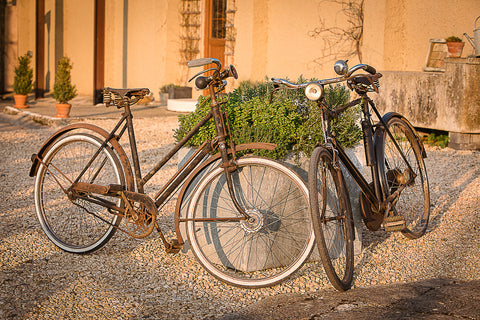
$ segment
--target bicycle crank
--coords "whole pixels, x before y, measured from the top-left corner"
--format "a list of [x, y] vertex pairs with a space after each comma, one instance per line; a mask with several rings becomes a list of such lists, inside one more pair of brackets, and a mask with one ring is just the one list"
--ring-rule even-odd
[[121, 191], [120, 196], [125, 203], [125, 209], [123, 216], [125, 219], [126, 233], [135, 238], [143, 238], [151, 234], [155, 227], [157, 211], [154, 201], [148, 195], [127, 191]]

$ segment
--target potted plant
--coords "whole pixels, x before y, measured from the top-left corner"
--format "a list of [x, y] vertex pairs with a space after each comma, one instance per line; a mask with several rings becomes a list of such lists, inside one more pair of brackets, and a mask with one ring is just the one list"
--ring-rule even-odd
[[463, 49], [465, 43], [464, 42], [463, 43], [461, 38], [455, 36], [451, 36], [447, 38], [446, 37], [446, 41], [448, 52], [448, 57], [457, 58], [461, 56]]
[[59, 60], [57, 64], [56, 75], [52, 97], [57, 100], [58, 103], [56, 105], [57, 113], [56, 117], [61, 118], [65, 118], [69, 117], [70, 110], [71, 104], [67, 103], [77, 95], [77, 91], [75, 86], [71, 82], [71, 74], [72, 65], [69, 58], [64, 56]]
[[30, 63], [32, 55], [31, 52], [28, 52], [22, 56], [18, 57], [18, 66], [14, 69], [15, 74], [13, 87], [14, 91], [15, 108], [27, 108], [28, 106], [26, 105], [27, 95], [32, 91], [33, 87], [33, 70], [30, 66]]

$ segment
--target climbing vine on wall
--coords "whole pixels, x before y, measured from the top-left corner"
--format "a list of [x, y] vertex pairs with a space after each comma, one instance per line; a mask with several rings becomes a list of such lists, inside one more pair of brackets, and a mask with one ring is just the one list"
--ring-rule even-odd
[[[201, 0], [181, 0], [180, 17], [181, 15], [180, 24], [180, 38], [181, 42], [180, 53], [180, 60], [179, 62], [182, 68], [186, 68], [186, 63], [191, 60], [195, 59], [200, 51], [199, 47], [201, 38]], [[189, 72], [185, 72], [186, 75]]]
[[225, 26], [226, 30], [225, 45], [225, 64], [233, 64], [234, 53], [235, 49], [236, 37], [236, 29], [234, 25], [234, 21], [236, 10], [235, 0], [227, 0], [226, 20], [226, 24]]
[[[187, 62], [196, 58], [200, 52], [200, 42], [202, 38], [201, 30], [202, 6], [203, 0], [181, 0], [180, 15], [181, 15], [180, 24], [181, 29], [180, 34], [181, 45], [180, 50], [180, 57], [179, 61], [181, 68], [185, 68], [184, 74], [188, 76], [188, 71], [186, 65]], [[226, 13], [225, 38], [225, 64], [233, 64], [236, 38], [236, 29], [234, 26], [234, 22], [236, 10], [235, 0], [227, 0]], [[187, 78], [182, 80], [186, 82]]]
[[321, 39], [323, 42], [322, 56], [314, 60], [317, 63], [321, 64], [339, 57], [346, 59], [356, 56], [362, 63], [362, 55], [361, 46], [363, 38], [364, 24], [364, 0], [325, 0], [322, 2], [337, 4], [341, 6], [341, 12], [345, 17], [347, 23], [345, 27], [333, 26], [327, 26], [324, 19], [320, 19], [320, 26], [309, 32], [310, 37]]

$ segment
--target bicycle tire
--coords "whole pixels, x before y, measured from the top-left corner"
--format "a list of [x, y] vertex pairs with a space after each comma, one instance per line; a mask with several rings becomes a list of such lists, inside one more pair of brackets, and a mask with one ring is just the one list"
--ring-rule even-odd
[[[35, 187], [35, 201], [37, 216], [43, 230], [49, 239], [62, 250], [73, 253], [84, 254], [97, 250], [107, 243], [116, 231], [115, 226], [120, 225], [121, 217], [111, 214], [104, 207], [79, 199], [70, 201], [68, 195], [62, 190], [67, 190], [72, 182], [83, 169], [92, 156], [101, 146], [103, 141], [95, 136], [84, 133], [78, 133], [71, 135], [63, 136], [54, 143], [45, 156], [36, 176]], [[88, 181], [92, 183], [103, 185], [116, 184], [125, 184], [124, 174], [119, 160], [111, 148], [106, 147], [92, 164], [80, 181]], [[109, 222], [108, 223], [91, 214], [92, 212]], [[94, 169], [95, 165], [101, 165], [99, 172]], [[116, 199], [117, 205], [121, 206], [121, 201]]]
[[257, 288], [271, 286], [285, 280], [301, 267], [309, 256], [314, 245], [314, 237], [308, 203], [308, 189], [302, 179], [291, 169], [276, 161], [260, 157], [245, 157], [238, 160], [236, 169], [232, 174], [236, 196], [242, 206], [255, 220], [254, 222], [244, 221], [197, 221], [202, 218], [236, 217], [240, 214], [236, 210], [230, 197], [223, 168], [218, 167], [207, 174], [199, 183], [191, 199], [187, 224], [187, 235], [190, 246], [196, 258], [207, 271], [217, 278], [231, 285], [247, 288]]
[[320, 146], [314, 149], [311, 156], [309, 167], [309, 192], [311, 212], [316, 242], [324, 269], [332, 285], [339, 291], [347, 291], [351, 286], [353, 281], [354, 263], [354, 228], [350, 202], [343, 175], [341, 170], [334, 167], [332, 156], [331, 152]]
[[[422, 154], [423, 149], [414, 130], [410, 124], [404, 119], [400, 117], [392, 117], [387, 120], [386, 124], [411, 166], [416, 176], [414, 183], [403, 190], [392, 209], [396, 215], [402, 215], [405, 219], [405, 228], [402, 232], [405, 236], [411, 239], [415, 239], [421, 237], [427, 229], [430, 212], [430, 194], [427, 174]], [[380, 128], [375, 132], [375, 144], [378, 167], [381, 186], [387, 197], [394, 192], [398, 186], [399, 179], [409, 179], [405, 175], [407, 166], [400, 154], [394, 145], [391, 138], [384, 129]]]

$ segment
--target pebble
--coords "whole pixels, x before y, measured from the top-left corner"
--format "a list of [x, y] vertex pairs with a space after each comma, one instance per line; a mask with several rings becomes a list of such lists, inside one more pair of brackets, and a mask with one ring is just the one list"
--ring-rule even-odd
[[[268, 296], [284, 293], [302, 293], [321, 294], [322, 290], [332, 288], [323, 270], [321, 263], [317, 261], [309, 262], [287, 281], [274, 287], [250, 290], [229, 286], [209, 275], [191, 255], [181, 253], [170, 255], [165, 253], [159, 237], [154, 234], [140, 241], [119, 232], [101, 249], [91, 254], [79, 256], [63, 252], [51, 243], [44, 234], [36, 217], [33, 194], [34, 190], [34, 179], [29, 177], [30, 157], [57, 128], [42, 127], [35, 129], [19, 129], [2, 133], [0, 172], [0, 317], [28, 319], [91, 319], [213, 319], [248, 306]], [[363, 229], [363, 252], [356, 256], [354, 287], [361, 287], [398, 282], [408, 282], [437, 277], [470, 280], [480, 280], [480, 152], [427, 147], [426, 161], [431, 191], [431, 221], [426, 235], [418, 240], [408, 240], [398, 233], [373, 232]], [[176, 116], [154, 119], [135, 119], [138, 148], [142, 162], [142, 172], [146, 173], [174, 142], [172, 134], [178, 124]], [[147, 193], [154, 194], [175, 171], [178, 159], [174, 158], [164, 172], [156, 175], [147, 188]], [[161, 228], [173, 228], [172, 216], [175, 205], [174, 200], [162, 209]], [[94, 124], [107, 129], [114, 127], [114, 120], [88, 120]], [[346, 304], [338, 307], [346, 310], [356, 306]]]

